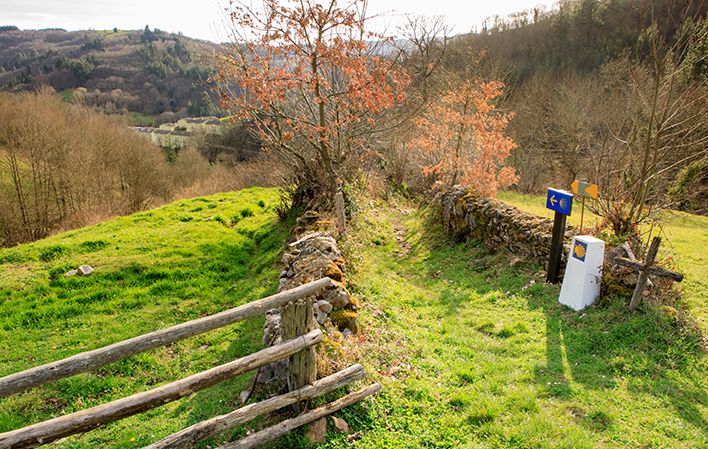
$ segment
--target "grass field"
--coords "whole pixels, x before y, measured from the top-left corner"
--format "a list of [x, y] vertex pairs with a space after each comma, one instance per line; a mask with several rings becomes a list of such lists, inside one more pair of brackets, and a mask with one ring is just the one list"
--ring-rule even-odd
[[[236, 193], [179, 201], [158, 209], [108, 221], [29, 244], [0, 250], [0, 377], [15, 372], [252, 301], [275, 292], [278, 282], [278, 263], [289, 226], [279, 221], [273, 209], [278, 200], [277, 190], [253, 188]], [[250, 320], [108, 365], [96, 373], [76, 376], [0, 400], [0, 432], [6, 431], [113, 400], [207, 369], [261, 348], [262, 320]], [[77, 437], [71, 437], [52, 446], [62, 448], [138, 448], [203, 419], [235, 409], [249, 376], [245, 375], [186, 398]], [[91, 277], [64, 277], [65, 272], [81, 264], [89, 264], [97, 270]], [[219, 442], [244, 431], [235, 431], [214, 439]]]
[[154, 126], [156, 116], [147, 114], [140, 112], [134, 112], [132, 111], [128, 113], [128, 120], [131, 126]]
[[109, 30], [95, 30], [95, 33], [104, 38], [109, 39], [121, 38], [122, 37], [127, 36], [136, 32], [135, 30], [120, 30], [115, 31], [111, 29]]
[[[629, 315], [625, 298], [608, 298], [580, 314], [557, 304], [559, 287], [545, 284], [540, 267], [530, 263], [512, 264], [504, 252], [493, 253], [474, 242], [454, 243], [427, 212], [405, 202], [374, 204], [356, 217], [342, 246], [348, 259], [351, 290], [362, 300], [361, 335], [345, 344], [351, 359], [363, 362], [369, 374], [367, 382], [380, 381], [385, 387], [380, 395], [338, 412], [361, 437], [354, 444], [332, 430], [320, 448], [616, 448], [708, 448], [708, 371], [700, 333], [676, 326], [668, 315], [647, 306]], [[240, 192], [182, 201], [154, 210], [116, 219], [26, 245], [0, 250], [0, 376], [251, 301], [276, 291], [279, 257], [289, 230], [273, 213], [278, 193], [271, 189], [248, 189]], [[124, 397], [237, 358], [260, 347], [262, 320], [252, 320], [108, 365], [96, 373], [77, 376], [0, 400], [0, 432]], [[238, 396], [250, 378], [246, 375], [145, 413], [51, 445], [56, 448], [139, 448], [196, 422], [237, 408]], [[270, 446], [277, 449], [312, 448], [296, 433]], [[94, 265], [96, 273], [89, 277], [63, 277], [64, 273], [80, 264]], [[240, 428], [204, 442], [199, 448], [213, 447], [246, 432]], [[690, 215], [687, 223], [673, 222], [678, 230], [695, 226]], [[523, 198], [515, 203], [532, 210], [533, 199]]]
[[[684, 281], [679, 285], [683, 292], [683, 297], [704, 334], [708, 335], [708, 255], [705, 250], [708, 246], [708, 217], [699, 216], [677, 211], [666, 211], [661, 214], [653, 228], [649, 225], [642, 226], [644, 240], [649, 242], [649, 232], [662, 237], [662, 244], [657, 260], [666, 263], [667, 258], [671, 258], [670, 266], [685, 275]], [[552, 219], [553, 212], [545, 208], [545, 197], [532, 195], [524, 195], [512, 192], [500, 192], [499, 199], [528, 212]], [[584, 227], [593, 226], [599, 222], [600, 218], [586, 210]], [[570, 224], [579, 225], [580, 217], [580, 210], [577, 203], [569, 220]]]
[[62, 99], [63, 101], [68, 102], [73, 102], [74, 98], [74, 89], [68, 88], [58, 92], [58, 94]]
[[[700, 349], [700, 336], [677, 328], [667, 317], [648, 307], [629, 315], [624, 298], [610, 298], [580, 314], [557, 304], [559, 287], [545, 284], [538, 265], [510, 266], [509, 257], [502, 253], [493, 254], [473, 242], [455, 243], [434, 223], [429, 222], [426, 214], [409, 205], [396, 208], [379, 203], [360, 218], [344, 247], [355, 270], [350, 278], [365, 307], [362, 317], [368, 340], [361, 352], [369, 372], [385, 386], [383, 392], [370, 403], [343, 411], [343, 417], [364, 433], [356, 448], [699, 448], [708, 445], [707, 430], [708, 404], [705, 359]], [[333, 436], [326, 448], [349, 447], [342, 436]]]

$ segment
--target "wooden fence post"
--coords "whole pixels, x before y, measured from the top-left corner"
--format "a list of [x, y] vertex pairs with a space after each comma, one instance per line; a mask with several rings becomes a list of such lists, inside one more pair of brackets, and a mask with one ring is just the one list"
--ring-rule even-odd
[[340, 190], [335, 193], [335, 206], [337, 225], [337, 231], [340, 236], [346, 232], [346, 219], [345, 214], [343, 192]]
[[[314, 317], [312, 303], [312, 297], [308, 297], [292, 302], [284, 306], [281, 314], [282, 324], [281, 330], [283, 340], [289, 340], [319, 328]], [[288, 387], [289, 391], [294, 391], [312, 383], [317, 380], [316, 352], [314, 347], [310, 347], [289, 357], [288, 372]]]

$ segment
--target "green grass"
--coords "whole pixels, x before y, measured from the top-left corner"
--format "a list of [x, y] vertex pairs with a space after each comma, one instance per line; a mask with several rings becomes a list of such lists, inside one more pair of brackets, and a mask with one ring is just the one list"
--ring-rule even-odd
[[68, 88], [58, 92], [58, 94], [62, 99], [63, 101], [68, 102], [73, 102], [74, 98], [74, 89]]
[[[527, 212], [553, 220], [554, 212], [545, 207], [546, 201], [545, 196], [539, 195], [528, 195], [510, 191], [502, 191], [498, 193], [498, 199], [502, 201], [515, 206]], [[580, 202], [575, 201], [572, 209], [572, 213], [567, 219], [567, 224], [579, 227], [581, 206]], [[588, 210], [588, 204], [586, 204], [583, 227], [585, 228], [597, 225], [602, 219]]]
[[[344, 247], [353, 270], [350, 279], [365, 308], [361, 316], [367, 340], [360, 349], [371, 380], [381, 381], [385, 388], [376, 398], [340, 412], [355, 430], [364, 432], [356, 448], [699, 448], [708, 445], [707, 372], [699, 335], [672, 323], [670, 317], [643, 305], [638, 313], [628, 314], [626, 298], [609, 298], [579, 314], [556, 303], [560, 287], [544, 284], [541, 268], [532, 264], [510, 265], [510, 256], [492, 252], [474, 242], [456, 243], [422, 213], [407, 205], [393, 207], [379, 203], [356, 222]], [[343, 436], [333, 435], [325, 448], [350, 447]], [[410, 251], [398, 243], [393, 227], [404, 228]]]
[[154, 126], [156, 116], [138, 112], [132, 111], [128, 113], [128, 119], [131, 126]]
[[95, 30], [95, 33], [107, 39], [113, 39], [122, 37], [127, 36], [136, 32], [133, 30], [120, 30], [115, 31], [112, 29], [105, 30]]
[[[642, 231], [646, 234], [643, 239], [648, 240], [649, 230], [663, 238], [658, 257], [660, 262], [684, 274], [684, 280], [679, 286], [683, 291], [683, 298], [690, 308], [692, 315], [704, 333], [708, 336], [708, 256], [705, 251], [708, 246], [708, 218], [679, 211], [666, 211], [660, 215], [653, 228], [649, 225], [642, 226]], [[513, 192], [499, 192], [499, 199], [528, 212], [552, 219], [553, 212], [545, 208], [545, 197], [534, 195], [525, 195]], [[584, 226], [593, 226], [601, 219], [586, 209]], [[572, 215], [569, 218], [569, 224], [579, 225], [580, 215], [579, 204], [575, 203]]]
[[[361, 437], [355, 444], [331, 430], [322, 448], [656, 448], [695, 448], [708, 446], [708, 373], [700, 335], [673, 323], [668, 315], [645, 305], [635, 315], [627, 312], [626, 298], [607, 298], [580, 314], [557, 304], [558, 286], [545, 285], [540, 267], [529, 263], [511, 266], [509, 254], [494, 253], [474, 242], [454, 243], [428, 215], [409, 204], [378, 204], [358, 215], [342, 245], [349, 261], [351, 289], [363, 302], [360, 319], [364, 332], [350, 349], [367, 368], [369, 382], [380, 381], [385, 387], [380, 395], [338, 412]], [[250, 189], [239, 192], [176, 202], [162, 208], [109, 221], [30, 244], [0, 250], [0, 376], [251, 301], [276, 291], [279, 259], [289, 228], [275, 218], [276, 190]], [[83, 374], [0, 400], [0, 433], [143, 391], [258, 350], [263, 320], [252, 320], [108, 365], [94, 374]], [[246, 375], [151, 411], [54, 444], [58, 448], [138, 448], [201, 420], [236, 409], [239, 394], [250, 378]], [[296, 432], [270, 446], [283, 449], [312, 447]], [[94, 276], [65, 278], [62, 274], [84, 262], [97, 268]], [[200, 448], [213, 447], [244, 434], [243, 427], [201, 443]], [[688, 221], [672, 223], [680, 229], [694, 227], [693, 217], [678, 215]], [[337, 392], [315, 401], [313, 406], [343, 394]]]
[[[238, 192], [176, 202], [161, 208], [111, 220], [28, 244], [0, 250], [0, 377], [15, 372], [252, 301], [275, 292], [278, 282], [278, 263], [289, 226], [279, 221], [273, 209], [278, 202], [277, 190], [254, 188]], [[250, 320], [108, 365], [94, 374], [79, 375], [0, 400], [0, 433], [140, 392], [235, 359], [260, 348], [262, 320]], [[80, 436], [71, 437], [53, 445], [60, 448], [138, 448], [199, 421], [238, 408], [238, 396], [250, 378], [248, 374], [188, 397]], [[64, 277], [65, 272], [82, 264], [89, 264], [97, 270], [91, 277]], [[237, 429], [200, 446], [222, 442], [245, 431]]]

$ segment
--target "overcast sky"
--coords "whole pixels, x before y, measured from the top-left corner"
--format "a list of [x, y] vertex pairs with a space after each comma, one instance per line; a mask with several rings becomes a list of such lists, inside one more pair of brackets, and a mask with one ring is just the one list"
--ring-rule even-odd
[[[50, 28], [63, 28], [68, 30], [97, 29], [138, 29], [147, 26], [171, 32], [181, 32], [187, 36], [215, 41], [224, 41], [226, 35], [223, 31], [223, 11], [229, 0], [0, 0], [0, 25], [15, 25], [23, 29]], [[404, 13], [429, 16], [441, 15], [453, 27], [455, 33], [467, 32], [487, 18], [496, 14], [502, 15], [531, 8], [538, 5], [551, 5], [553, 1], [533, 0], [369, 0], [369, 14], [382, 14], [384, 18], [377, 21], [379, 27], [384, 22], [388, 28], [393, 29], [402, 22]]]

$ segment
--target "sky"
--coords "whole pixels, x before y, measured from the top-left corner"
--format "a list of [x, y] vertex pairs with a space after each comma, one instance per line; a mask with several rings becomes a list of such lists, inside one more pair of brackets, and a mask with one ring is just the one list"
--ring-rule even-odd
[[[53, 28], [63, 28], [68, 30], [103, 29], [140, 29], [146, 26], [171, 32], [181, 32], [186, 36], [219, 42], [226, 40], [228, 35], [224, 31], [224, 9], [229, 0], [0, 0], [0, 25], [15, 25], [22, 29]], [[453, 34], [468, 32], [474, 27], [480, 25], [485, 18], [495, 15], [504, 15], [542, 5], [549, 6], [554, 2], [539, 0], [369, 0], [368, 14], [379, 16], [375, 26], [392, 30], [405, 21], [405, 14], [428, 16], [442, 16], [453, 29]]]

